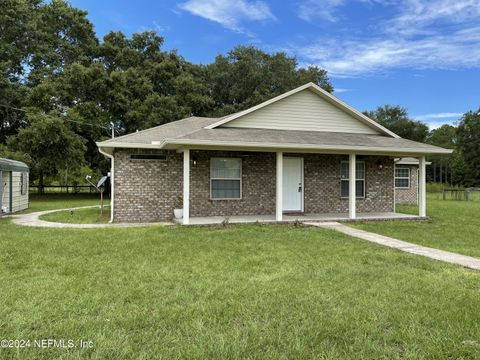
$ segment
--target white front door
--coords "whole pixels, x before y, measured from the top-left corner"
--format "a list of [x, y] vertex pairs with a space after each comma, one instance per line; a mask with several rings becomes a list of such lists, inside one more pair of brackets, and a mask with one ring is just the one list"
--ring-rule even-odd
[[303, 158], [285, 157], [283, 160], [283, 211], [303, 211]]

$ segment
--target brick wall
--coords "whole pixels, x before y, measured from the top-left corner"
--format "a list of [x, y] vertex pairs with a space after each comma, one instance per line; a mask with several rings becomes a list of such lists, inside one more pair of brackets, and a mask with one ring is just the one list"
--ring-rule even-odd
[[[190, 198], [190, 206], [191, 216], [273, 215], [275, 211], [275, 172], [276, 153], [204, 151], [191, 151]], [[115, 151], [115, 201], [114, 218], [116, 222], [136, 222], [167, 221], [172, 219], [173, 210], [183, 190], [183, 155], [175, 152], [167, 152], [124, 149]], [[311, 154], [285, 154], [285, 156], [298, 156], [304, 158], [304, 207], [306, 213], [348, 212], [348, 200], [340, 197], [340, 164], [342, 160], [349, 160], [347, 156]], [[393, 211], [393, 160], [387, 157], [357, 157], [365, 162], [366, 175], [365, 184], [365, 198], [357, 199], [357, 212], [376, 212]], [[242, 159], [242, 200], [210, 200], [210, 157], [236, 157]], [[130, 160], [129, 155], [135, 153], [162, 153], [167, 155], [167, 161], [137, 160]]]
[[[173, 152], [126, 149], [114, 151], [115, 164], [114, 183], [114, 221], [119, 222], [146, 222], [167, 221], [172, 219], [174, 208], [183, 191], [183, 155]], [[167, 154], [167, 161], [147, 160], [130, 160], [130, 154], [150, 154], [148, 153]]]
[[[304, 190], [305, 204], [304, 209], [306, 213], [344, 213], [348, 212], [348, 198], [341, 198], [341, 188], [340, 179], [341, 161], [348, 161], [348, 157], [339, 155], [307, 154], [297, 154], [304, 157]], [[356, 205], [357, 212], [389, 212], [393, 211], [394, 204], [393, 200], [394, 196], [393, 185], [393, 160], [388, 157], [364, 156], [357, 156], [357, 160], [365, 161], [365, 198], [357, 198]]]
[[[264, 215], [275, 214], [276, 184], [276, 153], [249, 152], [196, 151], [191, 151], [191, 158], [196, 159], [197, 165], [191, 167], [191, 185], [190, 206], [191, 216], [217, 216], [240, 215]], [[242, 199], [238, 200], [210, 200], [210, 157], [229, 157], [240, 158], [242, 163]]]
[[406, 189], [399, 188], [395, 189], [395, 202], [398, 204], [411, 204], [415, 205], [418, 204], [418, 165], [398, 165], [398, 167], [404, 167], [410, 169], [410, 188]]

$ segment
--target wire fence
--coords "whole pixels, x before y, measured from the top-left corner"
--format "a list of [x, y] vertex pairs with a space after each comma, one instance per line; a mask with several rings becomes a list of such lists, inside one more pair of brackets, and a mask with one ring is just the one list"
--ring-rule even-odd
[[30, 185], [29, 190], [30, 194], [69, 194], [92, 193], [96, 193], [96, 189], [90, 185], [43, 185], [45, 186]]

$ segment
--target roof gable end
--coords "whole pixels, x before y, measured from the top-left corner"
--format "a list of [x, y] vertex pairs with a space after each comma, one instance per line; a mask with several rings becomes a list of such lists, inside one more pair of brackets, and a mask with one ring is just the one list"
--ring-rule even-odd
[[313, 83], [309, 83], [244, 111], [223, 118], [217, 122], [206, 127], [208, 129], [220, 127], [255, 128], [285, 130], [319, 131], [385, 135], [397, 138], [399, 136], [395, 134], [346, 104]]

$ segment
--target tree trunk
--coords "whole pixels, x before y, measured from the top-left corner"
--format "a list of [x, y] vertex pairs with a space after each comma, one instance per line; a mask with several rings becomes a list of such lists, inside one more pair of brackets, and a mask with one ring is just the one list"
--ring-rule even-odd
[[40, 171], [39, 175], [38, 190], [39, 194], [43, 194], [44, 192], [44, 176], [42, 171]]

